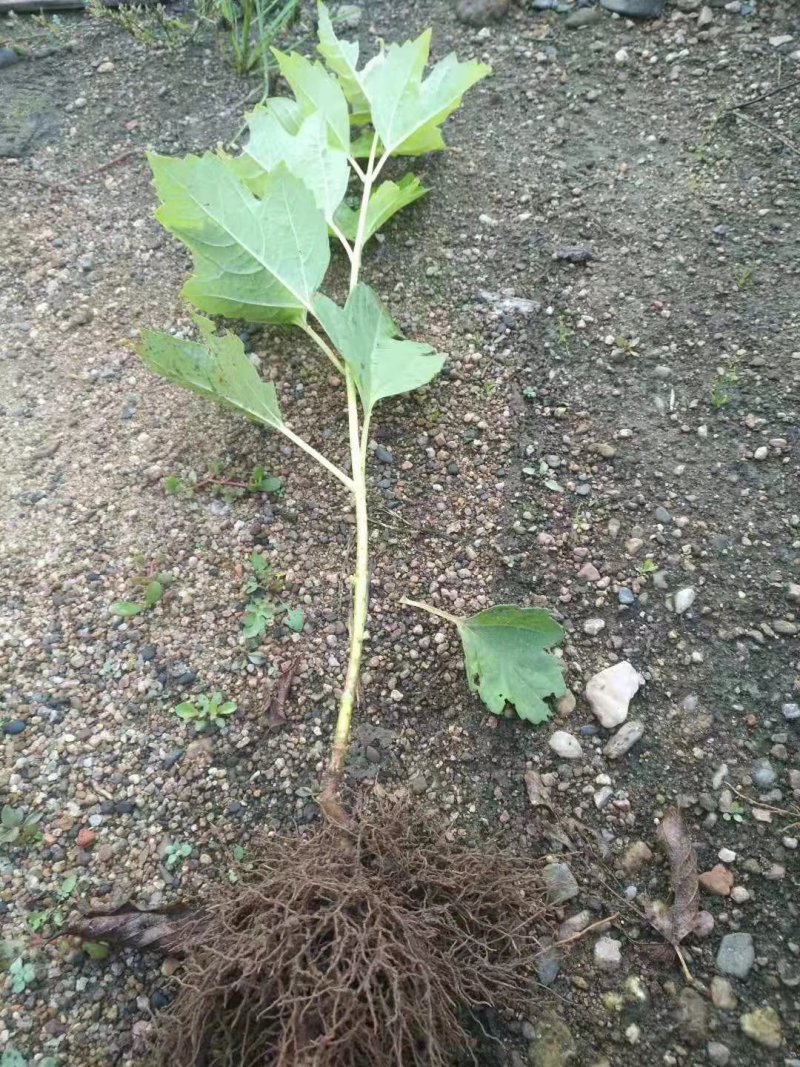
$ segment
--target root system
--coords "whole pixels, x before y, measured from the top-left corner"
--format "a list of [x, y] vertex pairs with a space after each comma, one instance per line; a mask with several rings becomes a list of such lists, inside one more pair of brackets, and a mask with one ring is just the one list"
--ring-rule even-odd
[[186, 960], [176, 1000], [160, 1021], [156, 1037], [157, 1059], [167, 1067], [443, 1067], [470, 1053], [479, 1014], [489, 1008], [514, 1010], [528, 1003], [544, 913], [544, 896], [540, 872], [530, 863], [508, 855], [489, 855], [453, 845], [428, 827], [410, 823], [404, 807], [362, 817], [348, 830], [326, 823], [309, 836], [266, 840], [251, 875], [235, 886], [221, 885], [200, 918], [182, 925], [180, 936]]

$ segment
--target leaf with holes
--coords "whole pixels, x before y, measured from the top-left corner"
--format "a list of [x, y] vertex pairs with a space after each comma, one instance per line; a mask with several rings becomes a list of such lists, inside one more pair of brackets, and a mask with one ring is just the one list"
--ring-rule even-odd
[[464, 650], [467, 680], [471, 690], [478, 693], [486, 706], [493, 714], [502, 714], [507, 703], [513, 705], [521, 718], [537, 723], [545, 721], [550, 715], [550, 709], [545, 702], [546, 698], [563, 696], [566, 691], [560, 660], [545, 651], [562, 641], [563, 630], [544, 609], [524, 608], [513, 605], [498, 605], [457, 623]]

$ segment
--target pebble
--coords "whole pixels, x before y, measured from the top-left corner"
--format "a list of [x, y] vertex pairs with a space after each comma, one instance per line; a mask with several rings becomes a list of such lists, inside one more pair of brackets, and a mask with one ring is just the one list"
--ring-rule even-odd
[[718, 857], [721, 862], [729, 864], [736, 862], [737, 854], [733, 850], [726, 848], [721, 848], [718, 853]]
[[559, 756], [566, 759], [577, 759], [583, 757], [583, 751], [579, 741], [571, 734], [562, 730], [558, 730], [551, 735], [548, 742], [551, 749]]
[[750, 898], [751, 895], [747, 889], [743, 886], [734, 886], [731, 890], [731, 898], [735, 903], [740, 904], [747, 902]]
[[782, 707], [782, 715], [786, 721], [795, 721], [800, 719], [800, 706], [796, 703], [785, 703]]
[[593, 618], [585, 621], [583, 625], [584, 632], [589, 636], [597, 636], [604, 630], [606, 625], [604, 620], [599, 618]]
[[627, 850], [622, 860], [622, 867], [628, 874], [632, 874], [651, 861], [653, 857], [653, 852], [644, 841], [639, 840], [632, 843]]
[[621, 963], [621, 942], [610, 937], [601, 937], [594, 946], [594, 960], [596, 964], [601, 970], [608, 971], [613, 971], [618, 969]]
[[755, 783], [762, 789], [767, 789], [774, 785], [777, 779], [777, 775], [773, 767], [767, 759], [760, 759], [754, 763], [751, 772], [752, 777]]
[[710, 991], [712, 1002], [717, 1009], [726, 1010], [734, 1010], [737, 1005], [737, 999], [730, 981], [720, 976], [714, 976], [711, 981], [710, 986]]
[[726, 1067], [730, 1060], [730, 1049], [723, 1043], [716, 1041], [709, 1041], [706, 1047], [706, 1051], [709, 1061], [716, 1067]]
[[614, 59], [615, 63], [619, 65], [626, 65], [629, 61], [629, 51], [625, 48], [620, 48], [615, 52]]
[[721, 864], [718, 864], [709, 871], [700, 874], [698, 880], [701, 887], [711, 893], [718, 896], [724, 897], [729, 895], [733, 884], [733, 877], [729, 870]]
[[456, 8], [456, 15], [458, 19], [468, 25], [482, 27], [493, 21], [499, 20], [507, 14], [509, 7], [509, 0], [460, 0]]
[[589, 926], [592, 921], [592, 913], [587, 910], [584, 910], [568, 918], [561, 923], [558, 929], [557, 938], [560, 942], [568, 939], [576, 934], [581, 932]]
[[13, 49], [2, 47], [0, 50], [0, 69], [10, 66], [18, 62], [20, 62], [23, 57]]
[[600, 19], [600, 9], [596, 6], [579, 8], [572, 11], [567, 17], [564, 24], [567, 29], [576, 29], [597, 23]]
[[546, 865], [543, 870], [543, 877], [550, 901], [554, 904], [561, 904], [577, 896], [579, 889], [578, 884], [568, 865], [562, 862], [553, 862]]
[[726, 974], [742, 979], [748, 976], [755, 960], [755, 954], [752, 935], [748, 933], [738, 932], [724, 935], [716, 959], [716, 964], [719, 970]]
[[552, 985], [559, 973], [561, 964], [561, 955], [548, 939], [542, 939], [542, 945], [543, 951], [538, 955], [536, 963], [536, 971], [539, 981], [546, 987]]
[[697, 29], [705, 29], [713, 23], [714, 19], [713, 11], [708, 5], [702, 7], [698, 15], [697, 22]]
[[393, 464], [395, 460], [393, 454], [387, 449], [381, 445], [377, 445], [375, 451], [375, 457], [380, 462], [389, 465]]
[[585, 691], [585, 696], [591, 707], [594, 714], [604, 728], [611, 729], [623, 723], [627, 717], [630, 701], [643, 683], [643, 679], [628, 661], [621, 661], [602, 670], [589, 679]]
[[679, 995], [676, 1016], [682, 1038], [692, 1045], [699, 1045], [705, 1043], [708, 1035], [709, 1011], [706, 1001], [696, 990], [690, 987], [684, 987]]
[[618, 593], [618, 600], [621, 605], [626, 606], [630, 606], [634, 604], [636, 600], [634, 593], [628, 587], [622, 587]]
[[693, 604], [696, 597], [696, 593], [694, 588], [690, 586], [678, 590], [674, 595], [674, 610], [676, 614], [681, 615], [685, 613]]
[[10, 736], [16, 736], [22, 733], [26, 728], [27, 723], [23, 720], [18, 719], [14, 720], [11, 720], [3, 725], [3, 733]]
[[775, 1050], [782, 1046], [782, 1037], [781, 1020], [774, 1008], [769, 1005], [756, 1009], [741, 1016], [739, 1021], [742, 1032], [749, 1038], [764, 1047]]
[[642, 737], [645, 731], [644, 723], [637, 720], [632, 720], [623, 724], [617, 732], [609, 741], [603, 749], [604, 754], [610, 759], [618, 759], [627, 753]]
[[[579, 577], [584, 579], [588, 582], [593, 583], [599, 581], [601, 577], [600, 573], [596, 567], [590, 562], [586, 562], [581, 568], [578, 573]], [[587, 9], [578, 9], [582, 11]]]
[[103, 74], [112, 73], [115, 69], [114, 63], [110, 59], [99, 64], [96, 69], [96, 73]]

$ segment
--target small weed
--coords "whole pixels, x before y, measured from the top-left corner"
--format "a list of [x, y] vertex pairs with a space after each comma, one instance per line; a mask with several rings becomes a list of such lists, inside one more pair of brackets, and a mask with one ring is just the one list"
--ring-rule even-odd
[[43, 815], [34, 813], [26, 815], [23, 808], [14, 808], [8, 805], [4, 805], [0, 814], [0, 843], [25, 845], [39, 841], [42, 835], [37, 826]]
[[224, 701], [221, 692], [216, 691], [210, 697], [204, 694], [199, 695], [196, 701], [185, 701], [177, 705], [174, 710], [180, 719], [187, 721], [194, 721], [196, 732], [203, 732], [210, 726], [215, 725], [221, 728], [224, 724], [226, 718], [230, 717], [237, 709], [236, 701]]
[[531, 386], [526, 386], [522, 391], [523, 398], [528, 401], [533, 401], [538, 397], [538, 393], [537, 389]]
[[273, 601], [272, 595], [281, 593], [283, 586], [283, 573], [275, 572], [263, 555], [254, 551], [250, 561], [253, 574], [246, 583], [245, 590], [249, 597], [245, 610], [243, 626], [243, 635], [247, 641], [259, 638], [279, 615], [284, 615], [283, 621], [288, 628], [295, 632], [302, 632], [305, 620], [303, 609], [290, 609], [286, 603]]
[[167, 589], [173, 582], [172, 575], [168, 572], [156, 570], [157, 562], [145, 567], [143, 556], [137, 554], [134, 558], [134, 565], [145, 571], [133, 578], [134, 583], [142, 588], [142, 601], [117, 601], [112, 604], [110, 609], [112, 613], [123, 618], [131, 618], [154, 607], [163, 597]]
[[26, 961], [22, 955], [14, 959], [11, 963], [8, 971], [11, 982], [12, 993], [22, 993], [36, 982], [37, 976], [36, 969], [33, 963]]
[[105, 6], [102, 0], [88, 0], [87, 11], [91, 18], [114, 24], [130, 35], [137, 42], [148, 47], [162, 47], [172, 54], [190, 42], [196, 33], [200, 24], [198, 19], [192, 22], [170, 15], [162, 4], [143, 5], [125, 4], [113, 9]]
[[733, 396], [733, 389], [739, 381], [738, 362], [734, 361], [728, 367], [720, 371], [712, 386], [710, 401], [713, 408], [717, 409], [726, 406], [731, 400]]
[[72, 874], [64, 879], [55, 894], [57, 902], [56, 906], [37, 912], [29, 913], [26, 918], [26, 922], [30, 930], [37, 933], [46, 928], [57, 931], [65, 922], [65, 913], [63, 908], [59, 906], [64, 904], [74, 892], [78, 882], [78, 874]]
[[171, 870], [180, 866], [185, 859], [191, 856], [193, 850], [192, 845], [186, 842], [169, 844], [165, 847], [165, 859], [164, 863], [167, 868]]
[[557, 333], [556, 340], [558, 347], [569, 353], [569, 345], [571, 334], [566, 314], [562, 313], [558, 315], [557, 326]]
[[754, 268], [744, 265], [738, 264], [734, 266], [734, 277], [738, 290], [744, 290], [750, 288], [754, 282]]
[[553, 492], [560, 493], [564, 492], [563, 487], [553, 478], [551, 469], [545, 461], [541, 460], [538, 467], [525, 467], [521, 470], [526, 476], [540, 478], [544, 486]]
[[640, 575], [645, 576], [655, 573], [658, 569], [658, 565], [652, 558], [648, 557], [639, 566], [638, 571]]
[[254, 467], [247, 481], [226, 478], [222, 476], [222, 464], [216, 464], [211, 472], [198, 479], [193, 473], [183, 477], [173, 474], [165, 479], [164, 486], [167, 494], [192, 497], [197, 493], [208, 490], [229, 502], [240, 498], [248, 494], [263, 493], [278, 495], [283, 491], [283, 478], [268, 474], [262, 466]]

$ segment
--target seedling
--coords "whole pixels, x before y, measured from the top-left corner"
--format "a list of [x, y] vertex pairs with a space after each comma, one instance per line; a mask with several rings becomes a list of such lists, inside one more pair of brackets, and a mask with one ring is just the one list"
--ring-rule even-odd
[[639, 565], [639, 575], [646, 576], [655, 573], [658, 569], [658, 565], [652, 558], [648, 557]]
[[268, 626], [272, 625], [277, 617], [283, 615], [283, 620], [287, 627], [297, 633], [303, 630], [305, 618], [302, 609], [289, 609], [286, 603], [272, 601], [272, 594], [281, 592], [283, 585], [283, 574], [275, 572], [263, 555], [254, 552], [251, 557], [251, 567], [254, 575], [246, 582], [245, 589], [250, 598], [246, 606], [242, 633], [246, 640], [253, 640], [262, 636]]
[[[123, 618], [131, 618], [154, 607], [163, 597], [167, 589], [173, 582], [172, 574], [164, 571], [156, 571], [155, 566], [148, 566], [145, 573], [134, 578], [134, 583], [142, 588], [142, 599], [138, 601], [117, 601], [112, 604], [110, 610], [115, 614]], [[134, 564], [143, 565], [142, 557], [138, 556], [134, 558]]]
[[744, 290], [748, 288], [753, 284], [754, 278], [754, 268], [745, 265], [737, 264], [734, 268], [734, 279], [739, 290]]
[[26, 961], [22, 955], [12, 961], [9, 968], [9, 975], [11, 979], [11, 987], [13, 992], [18, 994], [23, 992], [36, 982], [37, 977], [36, 968], [30, 961]]
[[191, 844], [185, 842], [166, 845], [164, 853], [165, 857], [164, 865], [171, 870], [181, 865], [185, 859], [191, 856], [193, 850]]
[[0, 814], [0, 843], [9, 844], [16, 843], [20, 845], [32, 843], [41, 839], [41, 833], [37, 826], [42, 818], [41, 814], [34, 813], [26, 814], [23, 808], [14, 808], [8, 805], [4, 805]]
[[710, 400], [712, 407], [718, 409], [727, 405], [733, 397], [734, 388], [739, 383], [738, 361], [732, 363], [718, 373], [717, 377], [714, 381], [712, 388]]
[[277, 495], [282, 492], [283, 478], [268, 474], [262, 466], [255, 466], [247, 481], [221, 477], [221, 470], [216, 469], [198, 479], [193, 473], [182, 477], [174, 474], [167, 477], [164, 482], [164, 488], [168, 494], [178, 496], [192, 496], [196, 493], [208, 490], [221, 496], [227, 500], [234, 500], [247, 494], [264, 493]]
[[46, 927], [57, 929], [63, 925], [65, 918], [64, 909], [58, 905], [64, 905], [74, 891], [78, 882], [78, 876], [75, 874], [65, 877], [56, 893], [57, 903], [55, 907], [51, 907], [38, 912], [33, 912], [27, 915], [26, 922], [29, 928], [34, 932], [39, 932]]
[[[368, 1059], [376, 1067], [416, 1063], [444, 1067], [470, 1042], [462, 1019], [475, 1018], [488, 1006], [526, 1010], [544, 903], [539, 871], [524, 860], [465, 849], [410, 819], [407, 810], [382, 806], [374, 817], [354, 819], [339, 798], [358, 690], [368, 610], [369, 532], [366, 468], [374, 408], [385, 400], [430, 384], [446, 360], [423, 341], [404, 339], [375, 291], [362, 278], [365, 248], [394, 215], [427, 192], [413, 173], [385, 175], [394, 157], [415, 157], [445, 148], [441, 124], [460, 105], [463, 94], [490, 72], [483, 63], [446, 56], [425, 78], [431, 31], [406, 44], [385, 46], [361, 68], [358, 45], [337, 39], [326, 7], [319, 4], [319, 50], [326, 65], [274, 51], [277, 64], [294, 97], [267, 100], [248, 116], [249, 138], [239, 156], [219, 152], [179, 159], [149, 156], [161, 204], [156, 216], [194, 255], [194, 272], [182, 292], [198, 311], [196, 340], [143, 330], [140, 353], [147, 366], [164, 377], [280, 433], [336, 481], [353, 503], [355, 544], [349, 653], [330, 752], [318, 800], [325, 819], [304, 838], [271, 836], [260, 861], [235, 887], [223, 879], [205, 916], [176, 936], [185, 947], [184, 984], [159, 1035], [160, 1063], [193, 1063], [210, 1048], [219, 1062], [354, 1063]], [[503, 605], [466, 618], [417, 601], [403, 601], [457, 629], [464, 647], [467, 684], [497, 716], [510, 706], [533, 723], [549, 717], [549, 698], [565, 694], [560, 661], [548, 652], [564, 633], [545, 610]], [[263, 380], [236, 333], [219, 331], [209, 315], [299, 329], [345, 382], [347, 433], [333, 434], [330, 456], [292, 429], [283, 412], [275, 384]], [[348, 293], [319, 292], [329, 267], [331, 238], [342, 248], [349, 274]], [[331, 399], [319, 413], [315, 426], [339, 405]], [[130, 926], [123, 914], [116, 919], [130, 944]], [[350, 464], [340, 459], [346, 438]], [[176, 929], [167, 919], [160, 937]]]
[[185, 701], [177, 705], [174, 710], [178, 717], [186, 721], [194, 721], [196, 732], [203, 732], [210, 726], [216, 725], [221, 728], [227, 718], [234, 714], [237, 708], [236, 701], [224, 701], [221, 693], [216, 691], [210, 697], [204, 694], [199, 695], [196, 701]]

